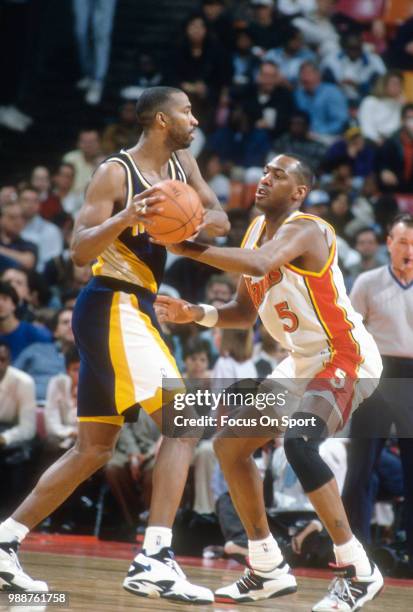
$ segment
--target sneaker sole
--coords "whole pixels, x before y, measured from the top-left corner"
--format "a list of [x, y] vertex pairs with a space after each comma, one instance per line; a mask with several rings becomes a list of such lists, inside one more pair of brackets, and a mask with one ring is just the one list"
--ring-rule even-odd
[[[355, 608], [354, 607], [353, 612], [357, 612], [362, 609], [362, 608], [365, 604], [370, 602], [372, 601], [380, 595], [384, 589], [384, 585], [385, 587], [384, 583], [379, 590], [375, 593], [371, 599], [365, 600], [359, 605]], [[313, 607], [312, 612], [316, 612], [315, 611]]]
[[177, 595], [173, 596], [166, 596], [162, 594], [158, 591], [153, 591], [153, 593], [147, 593], [138, 591], [131, 588], [127, 586], [123, 585], [123, 588], [128, 592], [134, 595], [150, 599], [164, 599], [178, 603], [194, 605], [203, 605], [210, 604], [214, 603], [214, 600], [200, 599], [195, 600], [191, 599], [186, 599], [182, 598]]
[[254, 598], [248, 596], [235, 599], [230, 597], [220, 596], [215, 596], [215, 603], [256, 603], [254, 602], [280, 597], [286, 595], [295, 593], [297, 590], [297, 586], [292, 586], [281, 590], [273, 594], [266, 597], [262, 597]]

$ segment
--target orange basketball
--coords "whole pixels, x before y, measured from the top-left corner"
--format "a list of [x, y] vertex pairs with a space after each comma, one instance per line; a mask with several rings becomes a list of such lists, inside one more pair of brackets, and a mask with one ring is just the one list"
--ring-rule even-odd
[[200, 199], [196, 191], [189, 185], [177, 180], [165, 180], [154, 185], [162, 192], [166, 199], [158, 205], [164, 209], [162, 213], [151, 216], [152, 223], [147, 230], [152, 237], [166, 244], [178, 243], [183, 241], [193, 235], [200, 224], [202, 220], [204, 210]]

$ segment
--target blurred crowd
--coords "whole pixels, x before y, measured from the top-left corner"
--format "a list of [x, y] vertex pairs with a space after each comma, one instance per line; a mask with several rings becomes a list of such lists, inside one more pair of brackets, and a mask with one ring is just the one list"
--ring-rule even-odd
[[[161, 84], [181, 87], [190, 97], [199, 126], [192, 148], [204, 175], [230, 217], [232, 231], [219, 243], [237, 247], [255, 214], [254, 195], [263, 166], [275, 153], [290, 153], [306, 159], [316, 172], [317, 182], [303, 208], [329, 221], [337, 231], [339, 259], [349, 291], [360, 273], [387, 264], [386, 234], [388, 224], [398, 212], [413, 211], [413, 82], [413, 2], [403, 2], [405, 15], [401, 24], [388, 27], [380, 17], [363, 22], [340, 10], [342, 3], [329, 0], [253, 0], [239, 3], [220, 0], [203, 0], [196, 11], [188, 15], [177, 38], [177, 45], [167, 65], [160, 65], [151, 50], [140, 54], [136, 72], [119, 92], [118, 119], [101, 131], [82, 128], [72, 151], [64, 151], [53, 167], [35, 165], [24, 181], [0, 185], [0, 472], [11, 494], [1, 500], [1, 513], [5, 515], [26, 492], [41, 469], [76, 441], [76, 396], [79, 361], [71, 329], [72, 311], [76, 298], [91, 276], [91, 266], [77, 267], [71, 260], [69, 247], [74, 224], [93, 171], [107, 155], [136, 143], [135, 101], [144, 87]], [[286, 354], [260, 325], [250, 331], [204, 330], [197, 326], [164, 326], [165, 336], [185, 377], [192, 379], [264, 377]], [[124, 427], [114, 458], [99, 478], [115, 499], [126, 526], [134, 531], [149, 503], [151, 474], [160, 436], [143, 413], [138, 422]], [[226, 489], [216, 463], [208, 436], [199, 443], [194, 458], [188, 505], [197, 516], [218, 516], [226, 542], [225, 554], [245, 554], [245, 539], [236, 529]], [[169, 254], [162, 293], [215, 305], [228, 302], [236, 289], [237, 278]], [[112, 23], [117, 1], [108, 2], [102, 24], [95, 54], [84, 41], [87, 28], [86, 1], [73, 2], [81, 71], [78, 87], [85, 89], [86, 104], [99, 105], [108, 66]], [[259, 459], [264, 474], [270, 472], [272, 489], [267, 502], [281, 511], [310, 511], [307, 500], [285, 459], [281, 442], [264, 451]], [[346, 454], [344, 442], [335, 439], [324, 451], [342, 484], [346, 469]], [[73, 499], [41, 528], [77, 530]], [[393, 476], [401, 474], [395, 446], [390, 443], [383, 452], [383, 461], [393, 459]], [[0, 122], [13, 128], [9, 107], [0, 107]], [[382, 524], [387, 530], [393, 524], [394, 514], [381, 510]], [[299, 537], [292, 546], [300, 553], [302, 543]], [[393, 489], [393, 498], [402, 496], [402, 491]], [[100, 58], [98, 65], [90, 66], [94, 56]], [[310, 529], [319, 533], [319, 523]]]

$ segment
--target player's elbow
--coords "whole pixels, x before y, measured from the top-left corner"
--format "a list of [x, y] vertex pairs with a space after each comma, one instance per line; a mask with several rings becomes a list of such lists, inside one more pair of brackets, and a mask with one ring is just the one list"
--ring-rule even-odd
[[89, 263], [89, 258], [86, 258], [79, 250], [76, 246], [72, 246], [70, 253], [71, 258], [74, 264], [79, 267], [83, 267]]

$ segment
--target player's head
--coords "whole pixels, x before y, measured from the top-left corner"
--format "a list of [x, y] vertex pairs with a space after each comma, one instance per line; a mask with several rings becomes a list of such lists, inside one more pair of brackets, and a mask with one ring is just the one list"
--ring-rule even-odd
[[281, 154], [276, 156], [265, 166], [263, 175], [258, 184], [255, 203], [258, 209], [265, 213], [272, 213], [299, 209], [312, 187], [314, 178], [312, 170], [306, 162], [295, 157]]
[[410, 214], [400, 214], [395, 217], [389, 229], [389, 234], [387, 240], [387, 245], [389, 252], [392, 265], [395, 269], [405, 272], [413, 273], [413, 216]]
[[165, 144], [173, 150], [189, 147], [194, 137], [193, 133], [198, 123], [192, 113], [191, 104], [187, 95], [179, 89], [168, 87], [152, 87], [144, 90], [137, 102], [136, 111], [138, 124], [145, 134], [147, 134], [152, 131], [156, 131], [164, 137]]

